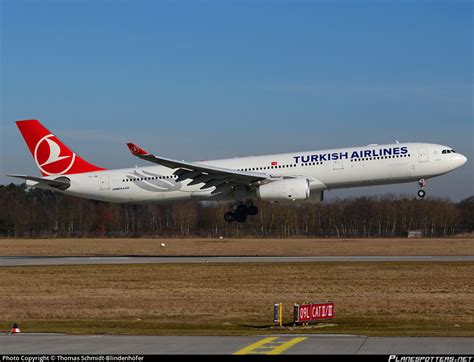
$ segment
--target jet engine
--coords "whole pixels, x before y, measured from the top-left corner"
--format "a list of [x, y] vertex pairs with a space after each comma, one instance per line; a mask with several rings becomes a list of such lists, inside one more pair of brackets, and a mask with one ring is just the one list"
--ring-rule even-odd
[[310, 194], [309, 181], [305, 178], [293, 178], [291, 179], [286, 179], [275, 181], [259, 186], [257, 190], [257, 197], [262, 200], [273, 201], [303, 201], [310, 198]]

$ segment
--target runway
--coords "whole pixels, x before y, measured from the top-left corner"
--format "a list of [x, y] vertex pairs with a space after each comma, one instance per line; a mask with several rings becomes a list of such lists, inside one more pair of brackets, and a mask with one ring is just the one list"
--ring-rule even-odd
[[318, 262], [428, 262], [470, 262], [474, 261], [474, 256], [109, 256], [102, 256], [90, 257], [80, 256], [66, 257], [44, 256], [4, 256], [0, 258], [0, 266], [54, 265], [115, 264], [166, 264], [189, 263], [288, 263], [309, 262], [313, 263]]
[[0, 335], [0, 346], [2, 346], [2, 354], [223, 354], [227, 355], [234, 354], [423, 354], [446, 355], [458, 354], [469, 355], [474, 354], [474, 338], [466, 337], [375, 337], [340, 335], [279, 335], [257, 336], [109, 336], [105, 335], [93, 336], [83, 336], [51, 334], [22, 334], [18, 335]]

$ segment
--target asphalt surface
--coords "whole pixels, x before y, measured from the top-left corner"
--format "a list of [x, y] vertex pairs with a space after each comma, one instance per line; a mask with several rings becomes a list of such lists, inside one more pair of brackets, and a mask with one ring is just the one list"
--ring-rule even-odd
[[43, 256], [2, 256], [0, 259], [0, 266], [52, 265], [97, 264], [152, 264], [169, 263], [173, 264], [180, 263], [275, 263], [316, 262], [422, 262], [426, 261], [439, 262], [469, 262], [474, 261], [474, 256], [158, 256], [109, 256], [97, 257], [75, 256], [65, 257]]
[[2, 354], [227, 354], [370, 354], [414, 354], [449, 355], [455, 354], [468, 355], [474, 354], [474, 338], [464, 337], [376, 337], [333, 335], [284, 335], [262, 336], [114, 336], [78, 336], [54, 334], [21, 334], [17, 335], [0, 335], [0, 348]]

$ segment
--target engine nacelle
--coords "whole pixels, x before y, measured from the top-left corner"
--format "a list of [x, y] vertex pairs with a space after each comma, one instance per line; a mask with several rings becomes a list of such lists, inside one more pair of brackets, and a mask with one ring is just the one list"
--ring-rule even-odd
[[262, 200], [273, 201], [302, 201], [306, 200], [310, 198], [310, 192], [309, 183], [307, 179], [301, 178], [296, 178], [292, 179], [287, 179], [275, 181], [259, 186], [257, 190], [257, 194], [258, 198]]
[[317, 204], [322, 202], [324, 198], [324, 191], [322, 190], [311, 190], [310, 196], [307, 200], [301, 201], [299, 202], [303, 203], [308, 204], [306, 203], [313, 204]]

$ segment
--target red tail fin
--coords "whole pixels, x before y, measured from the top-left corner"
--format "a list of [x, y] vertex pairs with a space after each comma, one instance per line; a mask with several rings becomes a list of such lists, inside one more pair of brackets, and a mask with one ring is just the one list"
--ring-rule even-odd
[[104, 168], [101, 168], [89, 163], [76, 154], [63, 143], [37, 120], [23, 120], [16, 123], [31, 153], [43, 176], [73, 174], [105, 170]]

